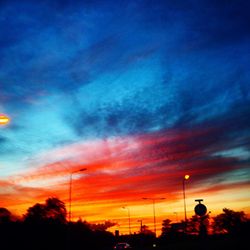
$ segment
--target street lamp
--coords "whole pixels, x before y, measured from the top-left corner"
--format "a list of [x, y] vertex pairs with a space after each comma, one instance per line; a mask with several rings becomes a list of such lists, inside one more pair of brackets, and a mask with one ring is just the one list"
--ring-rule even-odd
[[154, 227], [155, 237], [156, 235], [156, 223], [155, 208], [155, 200], [163, 200], [166, 198], [149, 198], [145, 197], [141, 199], [148, 200], [152, 200], [153, 202], [153, 211], [154, 223]]
[[142, 233], [142, 220], [138, 220], [139, 223], [140, 221], [140, 233]]
[[87, 170], [86, 168], [82, 168], [82, 169], [77, 170], [70, 173], [69, 188], [69, 215], [68, 213], [69, 218], [68, 219], [70, 223], [71, 221], [71, 214], [72, 216], [71, 209], [72, 193], [72, 175], [75, 173], [81, 172]]
[[186, 208], [186, 202], [185, 187], [185, 181], [189, 179], [191, 177], [189, 175], [185, 175], [182, 182], [183, 186], [183, 195], [184, 205], [184, 209], [185, 223], [185, 232], [186, 230], [187, 219]]
[[10, 118], [6, 115], [4, 114], [0, 114], [0, 127], [2, 124], [2, 126], [6, 125], [10, 122]]
[[128, 211], [128, 220], [129, 230], [129, 234], [131, 234], [131, 230], [130, 219], [130, 209], [127, 207], [122, 207], [123, 209], [127, 209]]

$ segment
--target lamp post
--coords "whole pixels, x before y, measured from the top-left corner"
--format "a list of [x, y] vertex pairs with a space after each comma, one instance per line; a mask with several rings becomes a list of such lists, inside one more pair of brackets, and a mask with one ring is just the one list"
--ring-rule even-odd
[[68, 219], [70, 223], [71, 221], [71, 214], [72, 216], [71, 209], [72, 193], [72, 175], [75, 173], [81, 172], [87, 170], [86, 168], [82, 168], [82, 169], [77, 170], [70, 173], [69, 188], [69, 215], [68, 213], [69, 218]]
[[153, 202], [153, 211], [154, 225], [154, 231], [156, 237], [156, 222], [155, 207], [155, 200], [163, 200], [166, 198], [149, 198], [145, 197], [141, 199], [148, 200], [152, 200]]
[[140, 233], [142, 233], [142, 220], [138, 220], [139, 223], [140, 221]]
[[128, 221], [129, 229], [129, 233], [131, 236], [131, 231], [130, 218], [130, 209], [127, 207], [122, 207], [123, 209], [127, 209], [128, 211]]
[[185, 175], [182, 181], [183, 187], [183, 194], [184, 206], [184, 210], [185, 224], [185, 232], [186, 230], [187, 219], [186, 208], [186, 202], [185, 187], [185, 181], [189, 179], [190, 177], [189, 175]]

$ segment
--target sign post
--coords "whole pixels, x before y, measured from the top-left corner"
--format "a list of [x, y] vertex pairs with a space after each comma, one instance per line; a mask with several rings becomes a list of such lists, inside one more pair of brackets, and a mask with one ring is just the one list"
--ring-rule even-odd
[[202, 199], [196, 199], [195, 201], [199, 203], [195, 206], [194, 210], [196, 215], [198, 215], [200, 218], [199, 235], [202, 236], [206, 236], [207, 234], [207, 228], [205, 224], [205, 220], [208, 218], [207, 213], [207, 209], [205, 205], [201, 203], [204, 200]]

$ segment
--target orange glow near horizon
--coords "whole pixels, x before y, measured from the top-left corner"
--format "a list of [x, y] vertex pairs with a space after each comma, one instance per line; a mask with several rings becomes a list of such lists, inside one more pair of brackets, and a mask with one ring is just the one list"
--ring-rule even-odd
[[[193, 162], [192, 157], [203, 156], [205, 152], [201, 150], [185, 148], [187, 153], [183, 153], [183, 145], [178, 145], [179, 141], [188, 140], [191, 135], [184, 133], [177, 133], [178, 136], [157, 134], [133, 137], [124, 137], [107, 140], [100, 140], [69, 145], [49, 151], [37, 156], [36, 161], [30, 162], [30, 167], [3, 180], [0, 182], [1, 190], [0, 197], [2, 202], [2, 206], [7, 208], [12, 212], [21, 216], [28, 208], [36, 203], [42, 203], [49, 197], [55, 196], [64, 201], [68, 210], [69, 200], [69, 178], [71, 173], [80, 169], [87, 169], [87, 171], [75, 173], [72, 177], [72, 222], [81, 218], [90, 222], [98, 223], [107, 220], [118, 222], [111, 230], [119, 229], [124, 234], [128, 232], [127, 215], [121, 207], [129, 207], [131, 219], [131, 233], [138, 231], [139, 225], [138, 220], [143, 220], [143, 224], [147, 225], [153, 232], [153, 208], [151, 203], [142, 199], [144, 197], [150, 197], [155, 198], [155, 203], [157, 234], [159, 235], [162, 221], [167, 218], [175, 222], [183, 220], [183, 202], [181, 177], [187, 179], [192, 175], [192, 181], [188, 182], [186, 193], [187, 215], [189, 219], [194, 213], [195, 199], [202, 197], [213, 217], [225, 207], [235, 210], [243, 210], [246, 214], [250, 213], [249, 198], [248, 192], [243, 190], [249, 190], [250, 186], [246, 180], [235, 182], [233, 173], [239, 169], [227, 158], [212, 158]], [[213, 180], [225, 172], [231, 173], [222, 181]], [[180, 159], [185, 159], [187, 164], [177, 164]], [[202, 131], [196, 131], [191, 136], [200, 135]], [[165, 200], [156, 200], [160, 197], [165, 197]], [[204, 136], [209, 132], [203, 130]], [[220, 201], [222, 193], [224, 200]], [[73, 161], [69, 158], [74, 155]], [[217, 165], [224, 166], [218, 169]], [[175, 148], [168, 145], [174, 144]], [[189, 175], [185, 175], [188, 171]]]

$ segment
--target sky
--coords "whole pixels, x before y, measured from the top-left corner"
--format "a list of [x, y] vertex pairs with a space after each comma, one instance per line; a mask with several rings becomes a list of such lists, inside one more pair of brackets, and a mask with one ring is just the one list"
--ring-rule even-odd
[[[72, 172], [72, 220], [81, 218], [90, 222], [102, 222], [108, 219], [118, 224], [114, 227], [124, 233], [128, 231], [128, 212], [131, 217], [132, 231], [139, 231], [139, 219], [153, 230], [153, 200], [155, 204], [157, 228], [160, 232], [162, 220], [168, 218], [174, 222], [184, 219], [183, 190], [183, 176], [189, 173], [190, 179], [185, 182], [187, 217], [194, 215], [195, 199], [203, 199], [212, 216], [222, 212], [223, 207], [250, 214], [250, 58], [249, 2], [241, 0], [186, 0], [80, 1], [22, 1], [2, 0], [0, 6], [0, 113], [10, 116], [10, 124], [0, 127], [0, 207], [5, 207], [13, 213], [21, 216], [28, 208], [36, 203], [42, 203], [49, 197], [57, 197], [69, 205], [69, 179]], [[83, 172], [76, 172], [83, 168], [88, 168]]]

